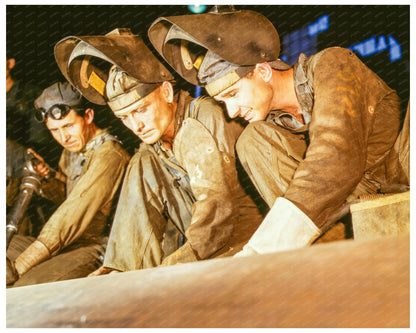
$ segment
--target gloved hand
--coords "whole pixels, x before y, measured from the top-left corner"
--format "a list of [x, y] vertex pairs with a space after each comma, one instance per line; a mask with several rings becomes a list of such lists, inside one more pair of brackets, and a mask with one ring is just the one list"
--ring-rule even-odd
[[13, 262], [7, 257], [6, 258], [6, 285], [10, 285], [16, 282], [19, 278], [19, 276], [17, 272]]
[[171, 254], [162, 261], [161, 266], [169, 266], [182, 263], [193, 262], [198, 261], [198, 259], [189, 242], [186, 242], [184, 245]]
[[102, 266], [101, 267], [89, 274], [88, 277], [90, 277], [102, 275], [115, 273], [119, 273], [120, 271]]
[[282, 197], [278, 197], [275, 202], [259, 227], [241, 251], [234, 255], [234, 257], [248, 256], [257, 254], [261, 254], [291, 250], [311, 245], [313, 241], [320, 236], [321, 231], [306, 214], [301, 211], [297, 206], [290, 201]]

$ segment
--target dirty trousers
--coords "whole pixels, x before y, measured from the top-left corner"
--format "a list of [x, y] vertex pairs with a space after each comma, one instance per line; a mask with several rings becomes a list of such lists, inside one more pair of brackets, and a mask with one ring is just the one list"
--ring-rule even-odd
[[[66, 280], [85, 277], [90, 273], [100, 267], [104, 253], [104, 247], [98, 244], [79, 242], [70, 245], [57, 255], [53, 256], [47, 260], [33, 267], [11, 286], [16, 287], [44, 283]], [[7, 251], [7, 255], [12, 262], [31, 244], [35, 241], [34, 237], [20, 235], [16, 234], [13, 238]]]
[[283, 196], [286, 191], [293, 176], [300, 162], [302, 161], [307, 148], [306, 142], [303, 134], [294, 134], [290, 131], [281, 127], [266, 122], [260, 121], [248, 125], [239, 138], [236, 146], [238, 156], [244, 168], [258, 191], [269, 207], [272, 207], [277, 197]]
[[110, 236], [103, 266], [123, 271], [155, 267], [161, 264], [162, 259], [176, 250], [183, 243], [181, 239], [190, 224], [192, 215], [191, 206], [194, 201], [192, 193], [181, 184], [185, 179], [178, 177], [169, 172], [152, 146], [142, 144], [139, 150], [132, 158], [126, 172]]

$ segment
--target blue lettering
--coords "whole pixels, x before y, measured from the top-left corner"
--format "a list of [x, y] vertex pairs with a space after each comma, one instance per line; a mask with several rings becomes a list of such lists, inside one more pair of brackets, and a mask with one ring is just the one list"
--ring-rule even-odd
[[329, 27], [329, 16], [327, 15], [323, 15], [325, 16], [320, 17], [317, 21], [308, 25], [308, 32], [309, 36], [312, 36], [317, 34], [328, 29]]
[[392, 62], [398, 60], [402, 58], [401, 46], [392, 36], [388, 36], [389, 43], [390, 47], [390, 59]]
[[378, 39], [377, 52], [380, 52], [386, 50], [388, 47], [387, 42], [385, 36], [380, 36]]
[[356, 44], [348, 48], [359, 53], [361, 56], [366, 57], [376, 53], [389, 49], [390, 60], [393, 62], [402, 58], [401, 46], [392, 36], [388, 36], [388, 44], [385, 36], [380, 36], [376, 40], [376, 36]]

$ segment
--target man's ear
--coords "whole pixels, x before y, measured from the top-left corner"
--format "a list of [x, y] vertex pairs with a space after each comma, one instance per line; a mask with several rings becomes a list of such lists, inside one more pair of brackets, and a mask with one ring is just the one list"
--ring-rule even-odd
[[85, 123], [89, 125], [89, 124], [93, 123], [94, 119], [94, 110], [91, 108], [87, 108], [85, 111], [84, 117]]
[[268, 82], [271, 80], [272, 76], [272, 69], [269, 63], [265, 62], [264, 63], [260, 63], [256, 64], [255, 70], [256, 74], [266, 82]]
[[164, 81], [161, 86], [161, 93], [162, 95], [168, 103], [172, 103], [174, 95], [172, 83], [168, 81]]

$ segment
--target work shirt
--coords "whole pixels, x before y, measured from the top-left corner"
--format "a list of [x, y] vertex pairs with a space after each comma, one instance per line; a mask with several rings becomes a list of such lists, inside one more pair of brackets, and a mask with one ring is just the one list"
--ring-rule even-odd
[[164, 148], [160, 142], [152, 146], [142, 143], [139, 150], [132, 158], [127, 169], [104, 260], [104, 266], [122, 271], [153, 267], [159, 265], [166, 254], [163, 250], [163, 244], [169, 236], [166, 230], [166, 222], [171, 220], [183, 236], [198, 259], [205, 259], [219, 253], [225, 254], [230, 248], [225, 250], [236, 233], [248, 235], [241, 245], [241, 248], [261, 222], [262, 217], [255, 203], [244, 190], [238, 178], [234, 147], [237, 138], [244, 127], [237, 122], [226, 120], [223, 109], [211, 98], [200, 98], [191, 103], [192, 99], [187, 92], [180, 92], [177, 101], [175, 133], [172, 150]]
[[[48, 249], [51, 254], [55, 254], [67, 246], [77, 241], [95, 242], [99, 243], [110, 213], [113, 200], [123, 176], [125, 168], [129, 160], [129, 154], [121, 147], [120, 143], [105, 130], [99, 130], [95, 137], [88, 142], [84, 151], [75, 154], [64, 149], [59, 162], [60, 172], [66, 176], [66, 184], [55, 179], [43, 185], [45, 197], [52, 199], [56, 202], [59, 196], [65, 199], [49, 219], [39, 234], [38, 238]], [[60, 195], [57, 197], [57, 192], [50, 189], [60, 189]], [[66, 193], [63, 191], [66, 185]]]

